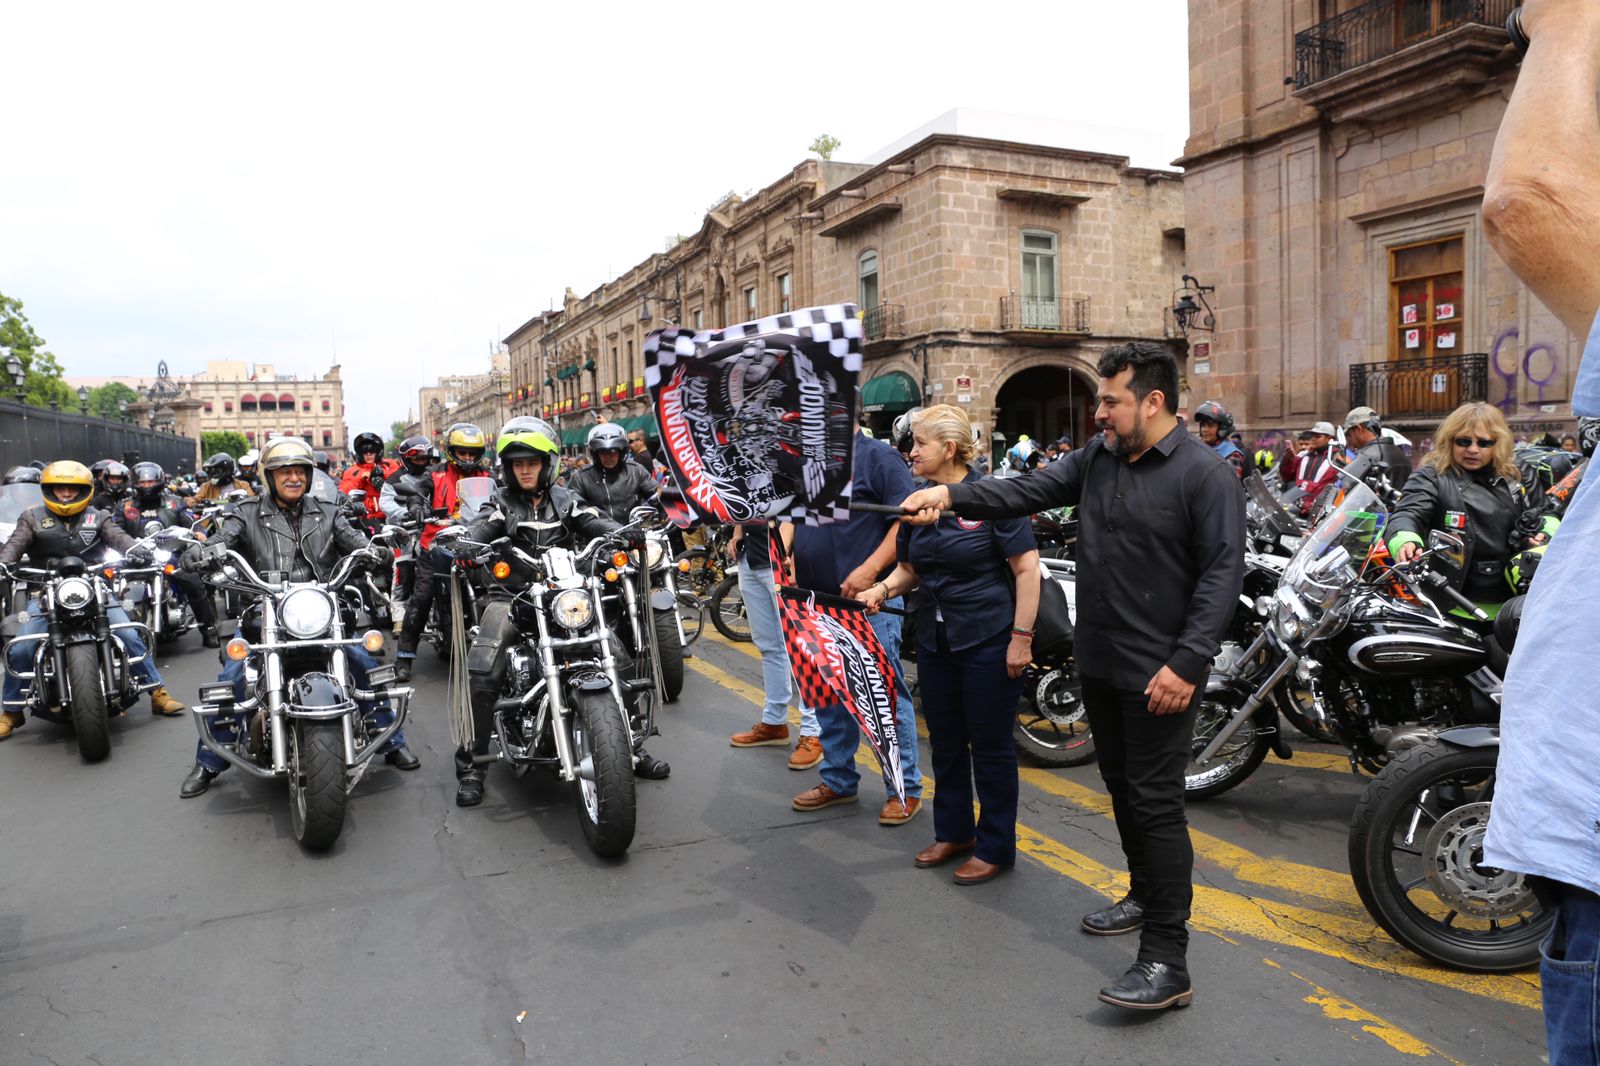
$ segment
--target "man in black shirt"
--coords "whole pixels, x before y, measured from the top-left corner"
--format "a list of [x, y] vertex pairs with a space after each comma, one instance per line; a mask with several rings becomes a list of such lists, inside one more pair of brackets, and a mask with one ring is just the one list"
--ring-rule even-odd
[[1101, 378], [1096, 419], [1104, 433], [1066, 458], [1020, 478], [983, 480], [919, 490], [904, 502], [914, 524], [932, 523], [944, 508], [973, 519], [1018, 517], [1069, 504], [1078, 507], [1077, 629], [1075, 652], [1098, 759], [1130, 869], [1130, 892], [1124, 900], [1083, 918], [1086, 933], [1116, 935], [1142, 930], [1138, 959], [1120, 980], [1099, 992], [1101, 1001], [1138, 1010], [1188, 1005], [1193, 996], [1186, 961], [1193, 858], [1184, 809], [1184, 773], [1190, 757], [1195, 714], [1210, 666], [1241, 592], [1245, 535], [1243, 491], [1238, 477], [1208, 446], [1188, 434], [1177, 418], [1178, 367], [1169, 351], [1159, 343], [1135, 342], [1107, 349], [1097, 365]]

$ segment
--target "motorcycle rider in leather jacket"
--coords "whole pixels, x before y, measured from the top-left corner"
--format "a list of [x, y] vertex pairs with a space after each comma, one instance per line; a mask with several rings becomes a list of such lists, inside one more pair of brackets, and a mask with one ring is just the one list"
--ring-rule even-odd
[[[290, 581], [326, 581], [341, 558], [358, 551], [368, 552], [374, 565], [381, 561], [383, 549], [370, 545], [366, 536], [344, 518], [336, 504], [310, 496], [314, 464], [313, 450], [298, 437], [272, 440], [259, 456], [264, 494], [241, 502], [223, 518], [216, 541], [245, 558], [259, 574], [281, 573]], [[181, 798], [200, 796], [228, 764], [197, 740], [197, 760], [180, 787]], [[368, 688], [367, 673], [377, 665], [375, 658], [357, 643], [344, 649], [351, 680], [358, 688]], [[421, 762], [411, 753], [401, 730], [392, 737], [383, 750], [386, 762], [403, 770], [415, 770]], [[246, 663], [231, 659], [217, 680], [233, 684], [238, 701], [245, 701]], [[221, 741], [232, 740], [238, 719], [221, 715], [211, 718], [212, 734]], [[393, 721], [393, 711], [385, 707], [373, 707], [363, 700], [362, 707], [381, 729]], [[216, 549], [189, 552], [182, 561], [185, 569], [195, 570], [199, 560]], [[250, 626], [247, 615], [241, 623], [241, 631]]]
[[1380, 416], [1373, 408], [1363, 406], [1352, 409], [1347, 415], [1344, 424], [1346, 444], [1355, 452], [1347, 470], [1352, 476], [1365, 480], [1380, 468], [1392, 489], [1402, 490], [1412, 471], [1411, 461], [1399, 444], [1383, 434]]
[[[152, 462], [140, 462], [133, 469], [133, 494], [111, 518], [132, 537], [139, 540], [144, 534], [144, 528], [151, 521], [159, 522], [164, 529], [179, 526], [187, 528], [196, 520], [179, 498], [166, 492], [167, 479], [162, 466]], [[197, 576], [180, 570], [169, 578], [184, 594], [200, 627], [203, 645], [209, 649], [221, 646], [216, 629], [216, 609], [209, 590]]]
[[[559, 471], [559, 436], [541, 419], [523, 416], [509, 420], [497, 436], [496, 449], [501, 461], [501, 489], [465, 531], [463, 539], [482, 544], [507, 536], [525, 553], [536, 556], [551, 547], [580, 547], [593, 538], [617, 529], [620, 524], [606, 517], [572, 493], [553, 483]], [[459, 806], [475, 806], [483, 800], [484, 769], [474, 764], [471, 756], [487, 754], [493, 723], [493, 708], [503, 685], [507, 651], [518, 635], [509, 597], [491, 592], [467, 658], [475, 738], [471, 750], [459, 749], [456, 755], [458, 786], [456, 801]], [[658, 780], [670, 774], [669, 765], [648, 755], [640, 745], [637, 749], [636, 775]], [[531, 530], [519, 526], [524, 521], [539, 526]], [[619, 658], [627, 654], [621, 647], [615, 648]]]
[[[89, 563], [97, 562], [108, 548], [125, 553], [135, 545], [132, 539], [103, 512], [89, 505], [95, 488], [89, 469], [74, 461], [61, 461], [47, 465], [39, 479], [45, 502], [20, 514], [12, 535], [0, 549], [0, 571], [22, 561], [41, 569], [54, 568], [63, 558], [78, 557]], [[17, 640], [8, 651], [3, 689], [4, 712], [0, 716], [0, 740], [6, 739], [25, 722], [23, 707], [27, 682], [16, 675], [30, 671], [38, 642]], [[143, 659], [131, 665], [131, 674], [142, 685], [156, 685], [150, 692], [152, 713], [170, 717], [180, 714], [187, 708], [169, 694], [138, 630], [120, 629], [113, 631], [132, 659]], [[28, 620], [17, 629], [17, 638], [46, 633], [49, 623], [42, 611], [30, 610]], [[130, 619], [119, 605], [107, 609], [110, 624], [126, 624]], [[10, 602], [9, 592], [0, 602]]]
[[91, 502], [92, 507], [113, 514], [117, 513], [131, 492], [131, 474], [129, 468], [123, 463], [113, 460], [103, 460], [95, 465], [101, 468], [98, 472], [97, 482], [98, 490]]
[[207, 458], [202, 467], [208, 480], [198, 488], [194, 497], [185, 502], [192, 507], [202, 507], [218, 502], [228, 492], [237, 489], [253, 496], [254, 491], [248, 483], [237, 478], [237, 472], [233, 456], [219, 452]]
[[656, 497], [659, 488], [650, 472], [636, 463], [627, 461], [628, 447], [625, 431], [616, 423], [601, 423], [590, 429], [587, 438], [587, 448], [593, 462], [567, 479], [567, 487], [603, 514], [619, 524], [627, 523], [630, 512], [638, 505]]

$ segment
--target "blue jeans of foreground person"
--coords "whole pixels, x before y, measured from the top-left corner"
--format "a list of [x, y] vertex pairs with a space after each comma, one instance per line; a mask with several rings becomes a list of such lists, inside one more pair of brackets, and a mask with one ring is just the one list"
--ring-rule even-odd
[[[918, 761], [918, 738], [916, 732], [915, 713], [904, 678], [900, 659], [902, 616], [882, 612], [868, 617], [893, 666], [901, 772], [906, 798], [919, 798], [922, 793], [922, 781]], [[859, 790], [860, 775], [855, 766], [855, 755], [860, 743], [860, 726], [841, 703], [814, 709], [820, 726], [824, 757], [820, 770], [822, 782], [838, 795], [853, 795]], [[904, 600], [898, 597], [884, 604], [885, 608], [902, 609]], [[887, 794], [892, 798], [895, 794], [893, 782], [885, 775], [884, 781]]]
[[1556, 910], [1556, 922], [1541, 947], [1540, 971], [1550, 1066], [1600, 1066], [1600, 896], [1574, 886], [1552, 884], [1559, 898]]
[[[34, 661], [40, 642], [27, 641], [13, 644], [6, 657], [6, 672], [3, 684], [3, 698], [6, 710], [19, 710], [26, 693], [27, 681], [16, 676], [18, 672], [32, 672]], [[131, 659], [146, 656], [146, 645], [136, 629], [114, 630], [114, 635], [122, 644]], [[146, 658], [130, 667], [131, 676], [142, 686], [162, 685], [163, 681], [153, 662]], [[30, 608], [29, 619], [18, 628], [17, 636], [41, 635], [47, 632], [49, 621]], [[129, 622], [129, 617], [121, 607], [112, 607], [107, 610], [108, 621], [113, 625]]]
[[[1018, 765], [1012, 734], [1022, 682], [1008, 676], [1005, 663], [1010, 639], [1009, 629], [975, 646], [952, 654], [941, 622], [935, 634], [918, 634], [918, 671], [923, 715], [929, 731], [931, 767], [937, 784], [933, 804], [936, 841], [959, 844], [976, 838], [975, 857], [991, 864], [1009, 867], [1015, 863], [1018, 795]], [[975, 825], [973, 813], [974, 790], [980, 809]]]
[[[770, 726], [787, 724], [788, 704], [792, 693], [789, 661], [780, 625], [772, 572], [768, 569], [753, 569], [741, 558], [738, 567], [738, 583], [750, 625], [752, 640], [761, 654], [764, 700], [761, 722]], [[821, 729], [816, 714], [802, 705], [800, 735], [818, 737]]]
[[[368, 671], [378, 666], [376, 659], [361, 647], [346, 647], [345, 652], [350, 681], [358, 687], [367, 688]], [[232, 683], [236, 700], [242, 701], [246, 698], [245, 681], [245, 662], [231, 660], [220, 673], [217, 681]], [[235, 716], [207, 715], [207, 721], [214, 737], [221, 743], [233, 743], [239, 719]], [[374, 701], [362, 700], [359, 704], [364, 716], [382, 730], [394, 721], [394, 711], [386, 706], [379, 707]], [[197, 741], [197, 763], [214, 773], [220, 773], [228, 767], [227, 761], [206, 747], [203, 741]], [[407, 744], [402, 728], [379, 751], [385, 754]]]

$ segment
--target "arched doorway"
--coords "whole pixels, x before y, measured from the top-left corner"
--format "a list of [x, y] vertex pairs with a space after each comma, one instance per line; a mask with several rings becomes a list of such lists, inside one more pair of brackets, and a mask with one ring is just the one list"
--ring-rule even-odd
[[995, 428], [996, 437], [1003, 435], [1007, 448], [1024, 434], [1043, 445], [1064, 436], [1070, 437], [1075, 447], [1081, 446], [1093, 430], [1096, 386], [1085, 375], [1062, 366], [1037, 366], [1019, 372], [1006, 381], [999, 391], [996, 402], [997, 414]]

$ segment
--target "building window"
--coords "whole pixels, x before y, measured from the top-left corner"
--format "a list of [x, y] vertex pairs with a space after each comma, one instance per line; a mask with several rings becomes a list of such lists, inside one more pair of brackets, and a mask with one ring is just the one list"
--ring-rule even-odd
[[308, 444], [313, 443], [313, 434], [309, 431], [308, 431], [301, 434], [300, 435], [303, 440]]
[[210, 401], [205, 402], [203, 407], [204, 413], [209, 414], [213, 413], [213, 403]]
[[330, 430], [324, 430], [322, 433], [322, 442], [325, 447], [332, 445], [333, 435]]
[[756, 287], [752, 286], [744, 288], [744, 309], [747, 320], [754, 320], [757, 316], [757, 292]]
[[779, 313], [786, 313], [792, 310], [791, 302], [792, 298], [792, 276], [788, 273], [784, 273], [777, 276], [777, 300]]
[[232, 413], [234, 408], [232, 400], [224, 401], [224, 413]]
[[1056, 235], [1050, 231], [1023, 230], [1021, 234], [1021, 324], [1024, 329], [1057, 329], [1061, 328], [1057, 283], [1058, 248]]
[[302, 403], [302, 409], [305, 413], [311, 411], [311, 400], [303, 400]]
[[858, 287], [859, 305], [864, 310], [878, 306], [880, 299], [878, 255], [876, 251], [870, 250], [861, 254], [858, 260]]
[[321, 410], [328, 413], [331, 409], [330, 401], [326, 399], [321, 401]]
[[630, 370], [633, 365], [634, 359], [634, 341], [630, 339], [626, 343], [628, 366]]
[[692, 328], [697, 331], [703, 329], [703, 314], [701, 308], [695, 308], [691, 314], [691, 318]]
[[1460, 353], [1462, 342], [1464, 238], [1459, 235], [1425, 243], [1390, 248], [1390, 358], [1399, 360], [1429, 358]]

